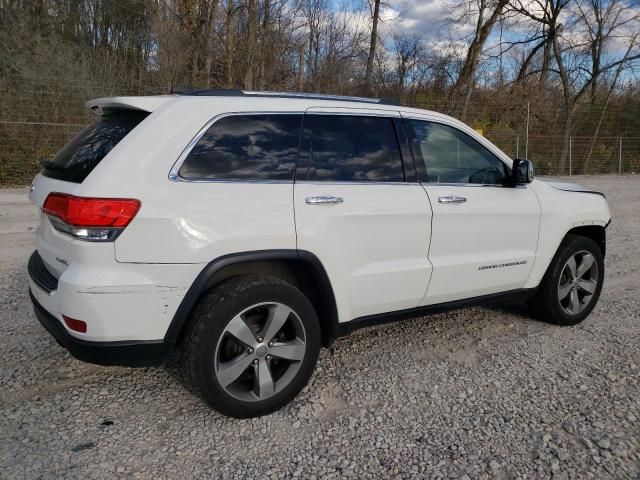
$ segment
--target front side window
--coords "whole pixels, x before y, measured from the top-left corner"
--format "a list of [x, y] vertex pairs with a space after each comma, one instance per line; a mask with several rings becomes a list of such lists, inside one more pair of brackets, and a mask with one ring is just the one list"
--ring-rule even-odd
[[505, 164], [485, 147], [468, 135], [450, 126], [432, 122], [416, 120], [408, 120], [407, 124], [412, 135], [412, 145], [416, 161], [423, 161], [426, 169], [428, 182], [441, 183], [499, 184], [504, 182], [508, 174]]
[[306, 173], [298, 177], [302, 179], [325, 181], [366, 182], [404, 182], [404, 176], [399, 147], [392, 120], [387, 118], [369, 116], [319, 115], [312, 114], [305, 117], [305, 137], [308, 137], [308, 165]]
[[224, 117], [213, 123], [189, 153], [179, 170], [179, 175], [186, 179], [261, 180], [292, 180], [296, 164], [302, 119], [302, 114], [251, 114]]

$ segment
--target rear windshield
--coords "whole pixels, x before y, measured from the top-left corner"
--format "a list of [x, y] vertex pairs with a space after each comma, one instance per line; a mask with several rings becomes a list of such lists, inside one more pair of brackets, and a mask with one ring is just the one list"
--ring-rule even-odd
[[148, 116], [149, 112], [131, 111], [118, 111], [104, 115], [96, 122], [80, 132], [51, 159], [42, 161], [43, 173], [46, 176], [70, 182], [81, 183], [109, 152], [129, 133]]

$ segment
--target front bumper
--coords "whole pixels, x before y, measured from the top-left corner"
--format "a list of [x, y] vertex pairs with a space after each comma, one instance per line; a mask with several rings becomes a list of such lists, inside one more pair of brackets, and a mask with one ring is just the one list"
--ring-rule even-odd
[[36, 299], [30, 290], [30, 295], [36, 316], [44, 328], [56, 339], [58, 343], [66, 349], [76, 358], [82, 361], [101, 365], [139, 367], [158, 366], [165, 362], [170, 352], [171, 346], [161, 340], [155, 341], [126, 341], [96, 342], [79, 339], [70, 335], [60, 321], [43, 307]]

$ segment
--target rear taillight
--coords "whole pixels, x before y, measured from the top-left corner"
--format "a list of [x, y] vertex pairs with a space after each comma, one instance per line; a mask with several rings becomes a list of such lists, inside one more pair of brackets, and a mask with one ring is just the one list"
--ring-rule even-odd
[[139, 200], [133, 199], [93, 198], [79, 197], [61, 193], [50, 193], [45, 201], [43, 210], [49, 217], [54, 228], [75, 238], [92, 241], [113, 241], [135, 216], [141, 206]]

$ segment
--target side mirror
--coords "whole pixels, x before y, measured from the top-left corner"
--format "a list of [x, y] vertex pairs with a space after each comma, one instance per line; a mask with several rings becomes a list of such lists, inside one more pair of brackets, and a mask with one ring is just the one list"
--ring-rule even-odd
[[512, 169], [512, 183], [515, 185], [520, 185], [530, 183], [533, 181], [535, 175], [533, 163], [529, 160], [520, 158], [516, 158], [513, 162]]

